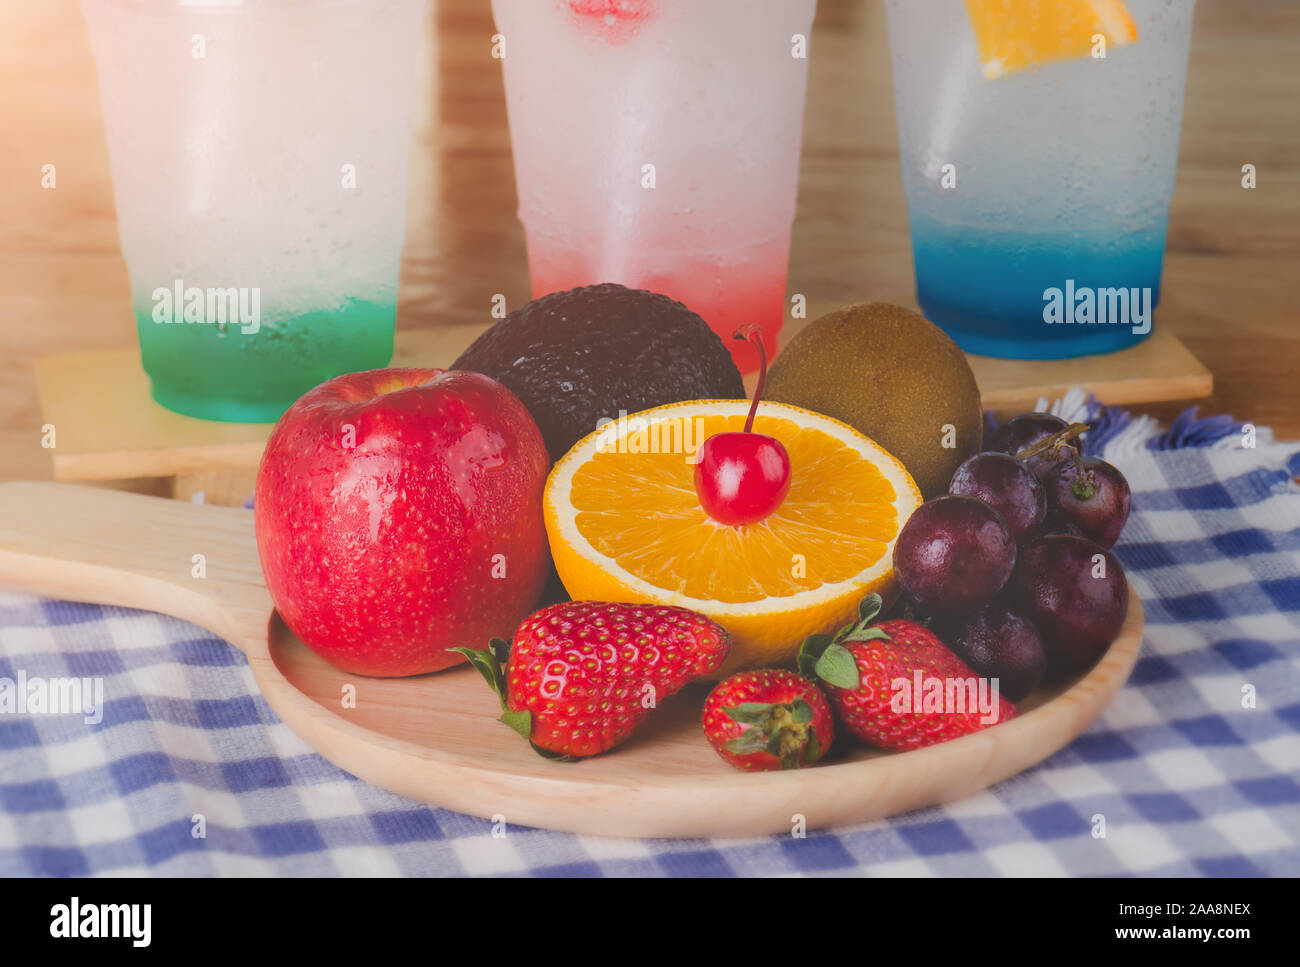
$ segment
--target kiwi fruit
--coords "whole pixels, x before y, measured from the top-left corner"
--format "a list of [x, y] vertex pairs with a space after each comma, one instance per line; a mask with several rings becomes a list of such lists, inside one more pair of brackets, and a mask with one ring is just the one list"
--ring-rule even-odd
[[765, 397], [809, 409], [848, 423], [896, 456], [907, 468], [926, 499], [945, 493], [955, 469], [981, 447], [982, 409], [976, 381], [964, 354], [943, 331], [914, 311], [887, 303], [872, 302], [846, 306], [820, 317], [798, 333], [776, 357], [768, 375]]
[[452, 368], [483, 373], [502, 383], [520, 399], [537, 422], [553, 462], [565, 454], [573, 444], [597, 428], [601, 418], [618, 419], [621, 410], [630, 413], [669, 403], [698, 399], [736, 399], [745, 397], [744, 383], [727, 347], [701, 317], [683, 304], [661, 294], [608, 283], [555, 292], [524, 304], [485, 332], [452, 364]]

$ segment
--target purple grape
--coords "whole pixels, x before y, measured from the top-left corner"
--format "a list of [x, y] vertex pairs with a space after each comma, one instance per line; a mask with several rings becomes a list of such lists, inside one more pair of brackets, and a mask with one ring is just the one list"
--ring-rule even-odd
[[1047, 496], [1042, 484], [1024, 463], [1004, 453], [998, 452], [984, 452], [972, 456], [962, 463], [955, 472], [949, 487], [949, 494], [974, 497], [988, 504], [1000, 513], [1017, 543], [1023, 542], [1035, 534], [1045, 515], [1047, 504]]
[[1049, 503], [1077, 528], [1080, 534], [1107, 548], [1112, 547], [1118, 538], [1129, 515], [1131, 496], [1129, 484], [1121, 472], [1111, 464], [1096, 458], [1084, 457], [1077, 463], [1068, 460], [1046, 481]]
[[1076, 525], [1058, 509], [1053, 507], [1050, 504], [1036, 536], [1048, 536], [1054, 534], [1060, 534], [1082, 536]]
[[886, 620], [906, 620], [921, 624], [926, 624], [935, 616], [920, 607], [918, 603], [905, 591], [901, 591], [893, 606], [884, 616]]
[[[1048, 413], [1032, 412], [1011, 418], [994, 432], [985, 443], [985, 450], [1001, 452], [1014, 457], [1023, 450], [1067, 428], [1069, 424], [1064, 419]], [[1048, 453], [1029, 457], [1024, 461], [1031, 471], [1045, 484], [1049, 476], [1059, 464]]]
[[994, 431], [985, 443], [985, 449], [1007, 453], [1012, 455], [1051, 435], [1067, 428], [1069, 424], [1061, 417], [1046, 412], [1029, 412], [1009, 419]]
[[938, 623], [936, 630], [941, 640], [976, 673], [984, 677], [998, 679], [1000, 692], [1011, 702], [1018, 702], [1033, 690], [1045, 676], [1047, 660], [1041, 637], [1033, 623], [998, 600], [974, 615], [963, 619], [946, 619]]
[[1009, 600], [1014, 608], [1035, 624], [1041, 636], [1052, 674], [1069, 674], [1093, 666], [1118, 635], [1127, 614], [1129, 591], [1123, 567], [1111, 552], [1082, 536], [1054, 535], [1036, 539], [1021, 549], [1015, 571], [1009, 583]]
[[996, 510], [976, 498], [963, 496], [943, 496], [927, 502], [915, 511], [904, 526], [896, 541], [893, 562], [900, 585], [924, 613], [971, 614], [990, 602], [1006, 583], [1014, 568], [1016, 557], [1016, 544], [1006, 524]]

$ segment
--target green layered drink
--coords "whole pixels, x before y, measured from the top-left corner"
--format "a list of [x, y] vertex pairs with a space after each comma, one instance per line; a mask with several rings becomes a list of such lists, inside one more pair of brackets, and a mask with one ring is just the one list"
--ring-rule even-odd
[[392, 359], [395, 313], [395, 286], [378, 301], [349, 298], [337, 304], [298, 308], [288, 305], [263, 310], [255, 321], [237, 316], [228, 322], [158, 321], [158, 305], [152, 302], [135, 310], [144, 368], [151, 378], [154, 398], [170, 410], [206, 419], [246, 422], [275, 420], [296, 398], [314, 386], [343, 372], [381, 368]]

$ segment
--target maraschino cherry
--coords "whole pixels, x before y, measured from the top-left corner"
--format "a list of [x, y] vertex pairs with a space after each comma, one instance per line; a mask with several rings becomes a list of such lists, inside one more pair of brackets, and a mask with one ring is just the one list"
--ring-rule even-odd
[[791, 468], [788, 453], [780, 441], [768, 435], [751, 432], [766, 376], [767, 360], [760, 327], [749, 323], [734, 333], [735, 339], [751, 341], [757, 347], [760, 358], [760, 375], [743, 432], [727, 432], [713, 435], [704, 441], [698, 453], [694, 471], [695, 488], [702, 507], [713, 520], [723, 525], [740, 526], [757, 522], [767, 517], [780, 506], [790, 488]]

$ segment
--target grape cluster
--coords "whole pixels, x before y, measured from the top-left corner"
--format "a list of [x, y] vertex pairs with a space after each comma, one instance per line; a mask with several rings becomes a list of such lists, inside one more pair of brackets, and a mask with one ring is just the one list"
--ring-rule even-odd
[[903, 606], [928, 622], [941, 639], [979, 675], [999, 679], [1003, 695], [1018, 702], [1048, 676], [1058, 677], [1080, 672], [1095, 663], [1118, 634], [1127, 613], [1128, 591], [1124, 570], [1110, 549], [1124, 526], [1130, 507], [1130, 487], [1121, 472], [1105, 461], [1083, 456], [1075, 438], [1088, 427], [1042, 412], [1013, 417], [986, 439], [984, 451], [968, 458], [954, 473], [948, 494], [926, 502], [912, 514], [900, 533], [894, 550], [894, 567], [903, 593]]

